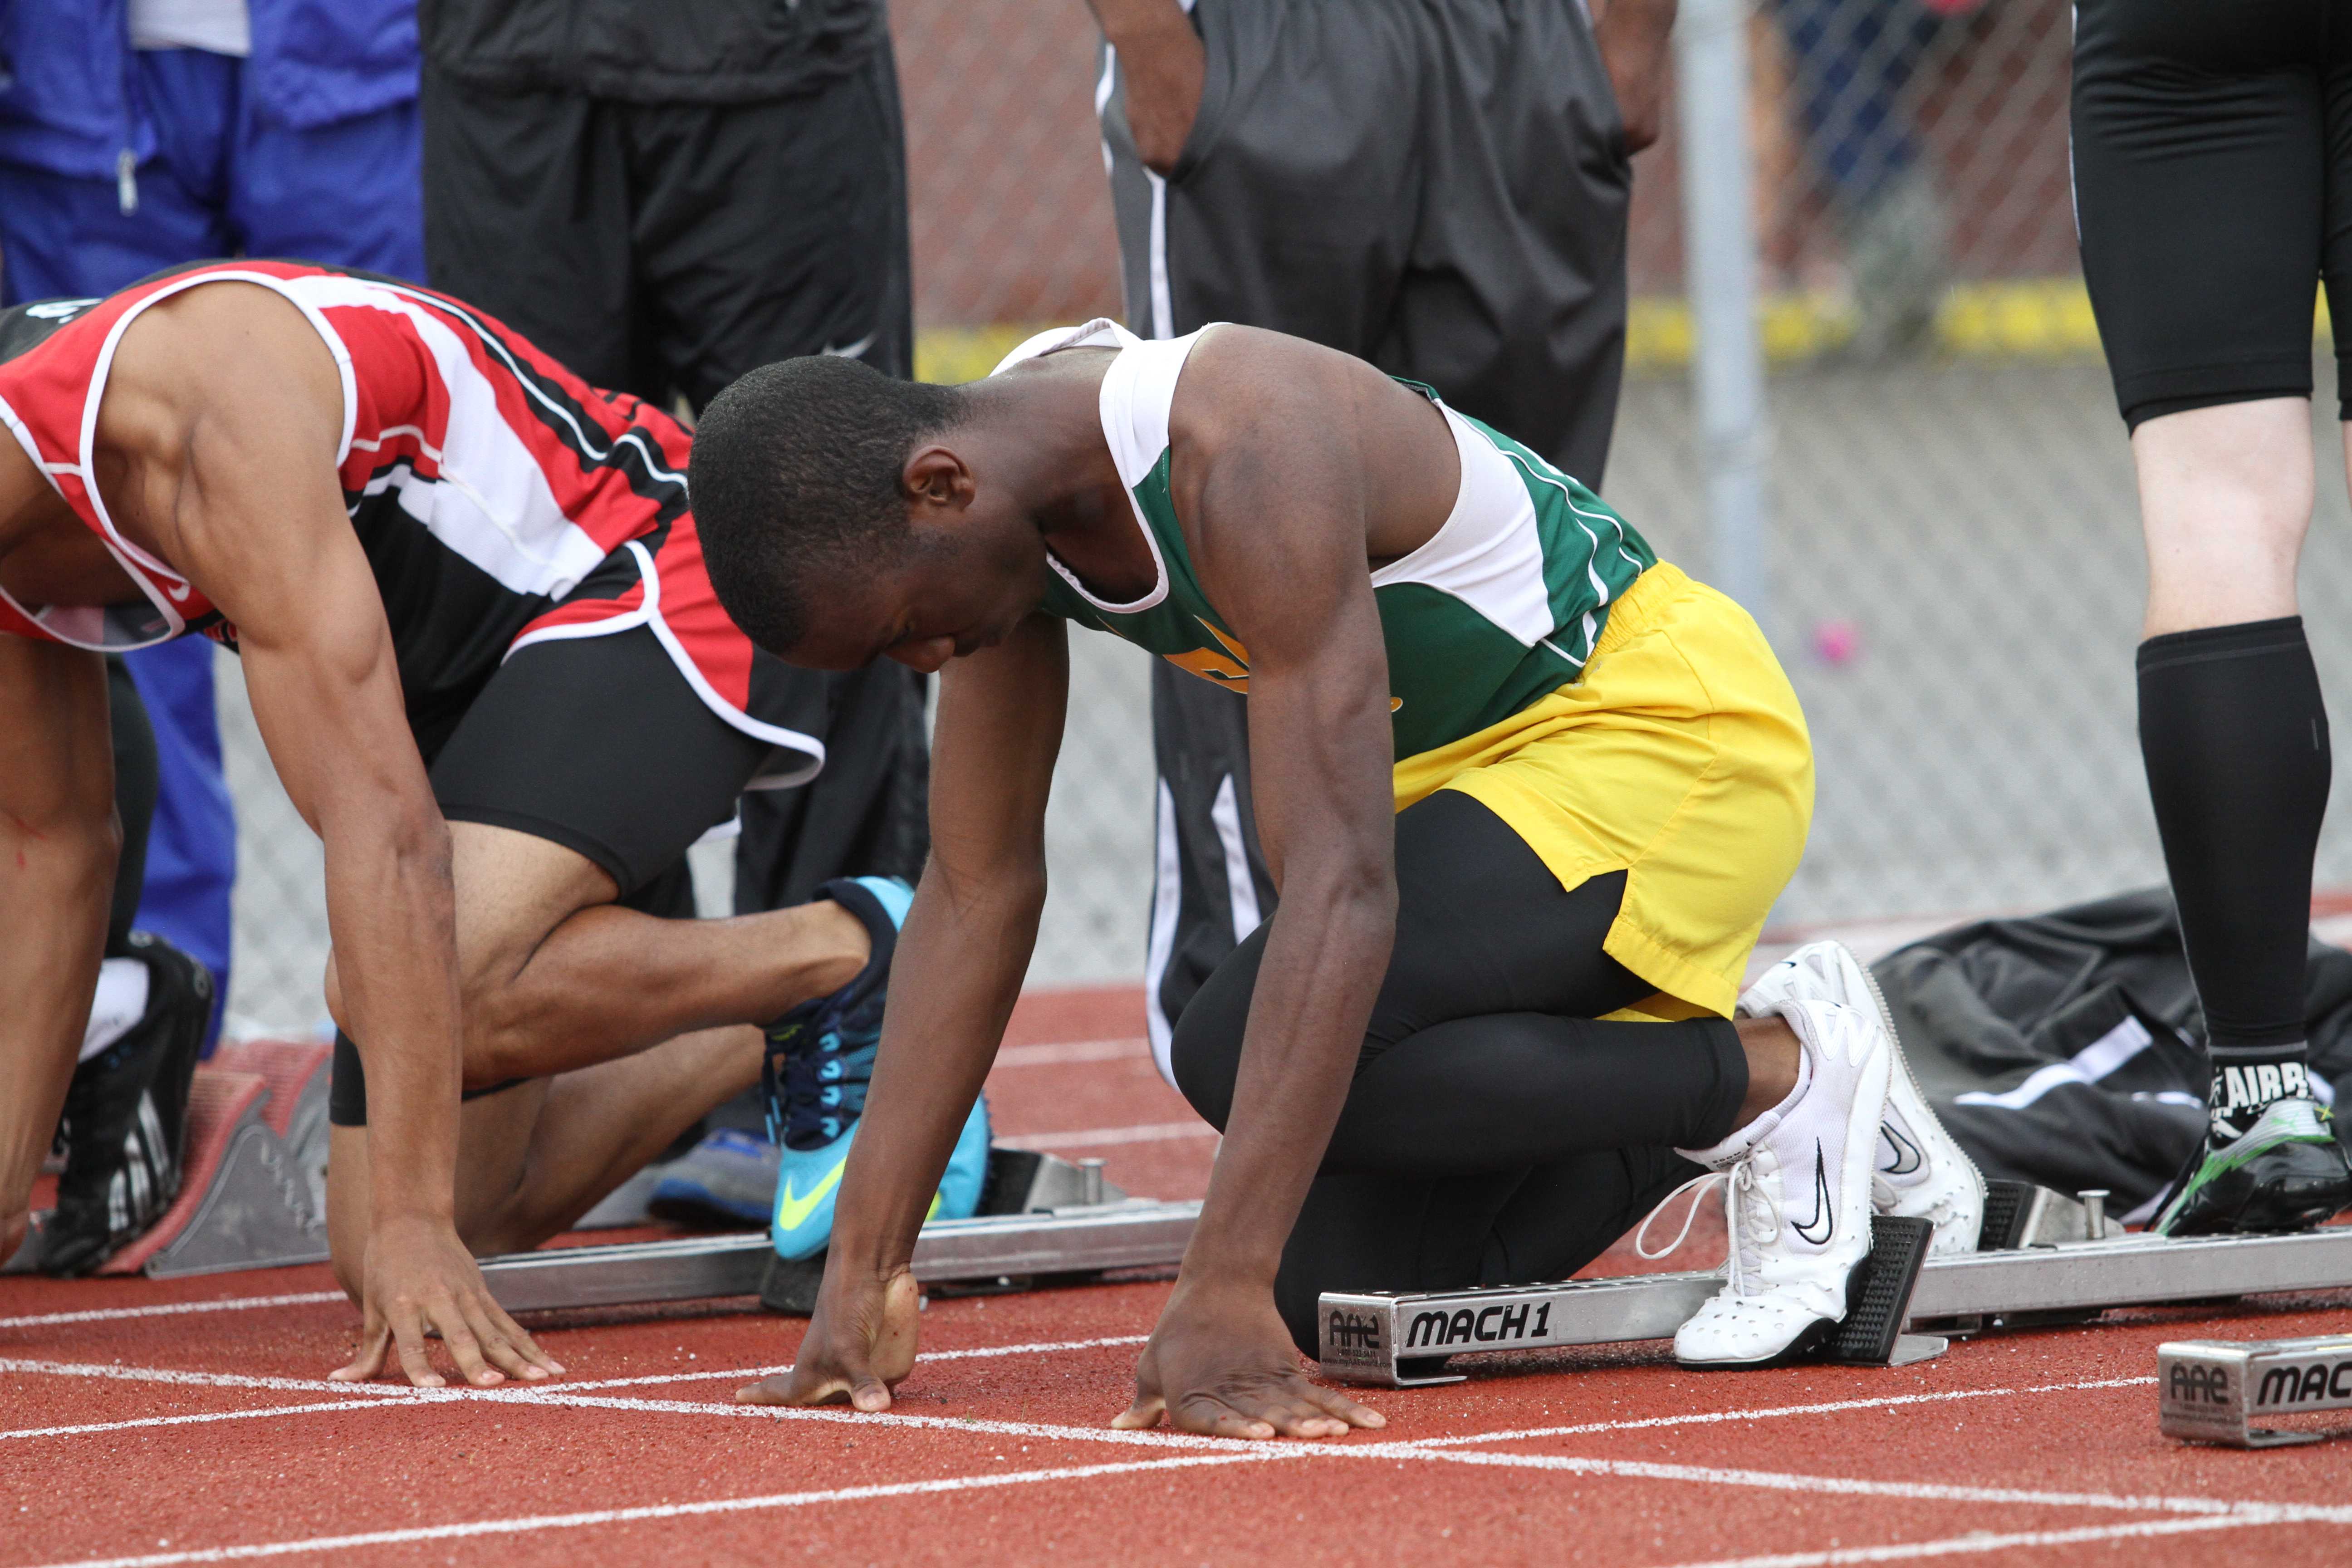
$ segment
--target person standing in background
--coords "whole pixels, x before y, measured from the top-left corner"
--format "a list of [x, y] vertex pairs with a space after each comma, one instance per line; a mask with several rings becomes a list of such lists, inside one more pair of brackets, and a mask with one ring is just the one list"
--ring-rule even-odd
[[[239, 255], [303, 258], [423, 279], [415, 0], [0, 0], [0, 309], [42, 299], [100, 297], [179, 263]], [[193, 637], [126, 655], [114, 685], [119, 732], [141, 737], [126, 775], [151, 818], [123, 824], [146, 847], [134, 917], [120, 898], [80, 1067], [67, 1105], [68, 1161], [39, 1266], [62, 1274], [91, 1269], [167, 1208], [178, 1184], [182, 1118], [195, 1053], [218, 1033], [231, 965], [236, 826], [222, 768], [210, 643]]]
[[[2306, 1229], [2352, 1204], [2352, 1170], [2312, 1076], [2304, 992], [2315, 858], [2333, 775], [2327, 710], [2297, 603], [2296, 569], [2315, 503], [2314, 299], [2323, 284], [2336, 325], [2340, 418], [2348, 420], [2346, 322], [2352, 320], [2352, 15], [2331, 0], [2082, 0], [2075, 12], [2071, 111], [2074, 184], [2084, 273], [2136, 467], [2148, 567], [2148, 595], [2137, 657], [2139, 739], [2156, 825], [2206, 1032], [2210, 1068], [2206, 1130], [2150, 1226], [2164, 1235]], [[2344, 424], [2344, 457], [2352, 472], [2352, 423]]]
[[1843, 245], [1855, 306], [1855, 328], [1849, 351], [1860, 360], [1884, 359], [1918, 350], [1931, 342], [1937, 310], [1950, 280], [1949, 221], [1937, 184], [1935, 163], [1918, 122], [1914, 82], [1943, 29], [1980, 8], [1981, 0], [1776, 0], [1774, 9], [1789, 49], [1798, 122]]
[[[0, 0], [0, 308], [45, 298], [104, 296], [155, 271], [189, 261], [240, 255], [297, 258], [423, 278], [414, 0]], [[230, 888], [235, 875], [236, 825], [221, 769], [209, 646], [194, 639], [133, 654], [126, 661], [153, 723], [160, 784], [138, 923], [202, 960], [225, 996], [231, 959]]]
[[[1625, 248], [1632, 154], [1656, 140], [1675, 0], [1610, 0], [1597, 21], [1579, 0], [1088, 0], [1106, 42], [1096, 96], [1118, 232], [1129, 324], [1141, 336], [1170, 339], [1223, 321], [1300, 335], [1434, 387], [1448, 405], [1508, 430], [1591, 488], [1601, 485], [1622, 368], [1626, 302]], [[1275, 892], [1254, 827], [1244, 698], [1153, 662], [1156, 874], [1146, 973], [1150, 1035], [1165, 1076], [1174, 1020], [1213, 968], [1272, 910]]]
[[[902, 379], [912, 370], [911, 276], [902, 115], [885, 3], [875, 0], [421, 0], [427, 281], [489, 312], [597, 384], [692, 413], [745, 372], [772, 361], [815, 353], [852, 357]], [[799, 688], [794, 726], [825, 741], [825, 770], [808, 786], [745, 796], [736, 859], [735, 913], [750, 914], [808, 900], [822, 882], [852, 873], [918, 877], [928, 848], [924, 679], [891, 661], [843, 676], [795, 670], [761, 654], [752, 679]], [[659, 1202], [754, 1223], [765, 1220], [777, 1167], [752, 1100], [713, 1117], [719, 1129], [663, 1186]]]

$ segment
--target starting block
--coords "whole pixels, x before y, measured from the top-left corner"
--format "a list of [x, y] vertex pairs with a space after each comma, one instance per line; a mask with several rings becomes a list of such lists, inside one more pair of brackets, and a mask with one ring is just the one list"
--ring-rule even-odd
[[2164, 1435], [2183, 1440], [2250, 1447], [2305, 1444], [2352, 1434], [2352, 1430], [2276, 1429], [2252, 1426], [2253, 1418], [2352, 1410], [2352, 1334], [2251, 1342], [2173, 1342], [2158, 1347], [2159, 1429]]
[[[920, 1231], [911, 1260], [915, 1276], [925, 1284], [1013, 1289], [1035, 1279], [1082, 1277], [1124, 1268], [1170, 1266], [1180, 1261], [1200, 1212], [1198, 1202], [1169, 1203], [1129, 1197], [1104, 1180], [1099, 1161], [1072, 1163], [1035, 1152], [992, 1148], [980, 1213], [970, 1219], [934, 1221]], [[772, 1310], [806, 1315], [822, 1276], [823, 1257], [788, 1264], [778, 1260], [764, 1231], [630, 1244], [560, 1248], [484, 1258], [481, 1272], [494, 1297], [510, 1311], [645, 1304], [758, 1294]]]
[[[1918, 1260], [1925, 1238], [1905, 1243], [1895, 1227], [1926, 1223], [1874, 1219], [1873, 1252], [1850, 1282], [1848, 1319], [1812, 1357], [1869, 1364], [1904, 1364], [1942, 1352], [1947, 1341], [1908, 1328], [1959, 1336], [1994, 1327], [2088, 1321], [2109, 1308], [2196, 1301], [2263, 1293], [2352, 1286], [2352, 1226], [2289, 1235], [2176, 1238], [2123, 1233], [2104, 1213], [2104, 1192], [2072, 1198], [2019, 1183], [1992, 1183], [1981, 1249], [1973, 1255]], [[1427, 1293], [1327, 1293], [1320, 1299], [1319, 1360], [1327, 1374], [1339, 1381], [1404, 1388], [1461, 1380], [1446, 1367], [1454, 1355], [1669, 1338], [1724, 1282], [1719, 1271], [1644, 1275]], [[2352, 1407], [2352, 1370], [2346, 1371], [2347, 1407]]]

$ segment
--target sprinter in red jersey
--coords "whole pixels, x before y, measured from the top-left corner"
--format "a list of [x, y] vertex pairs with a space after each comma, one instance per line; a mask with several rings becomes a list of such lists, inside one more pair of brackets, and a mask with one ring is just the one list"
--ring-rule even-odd
[[561, 1371], [489, 1297], [470, 1255], [530, 1247], [565, 1226], [717, 1103], [761, 1077], [763, 1025], [854, 984], [873, 991], [891, 942], [848, 883], [812, 904], [731, 921], [692, 922], [684, 849], [732, 815], [740, 790], [803, 781], [821, 767], [827, 686], [755, 650], [720, 610], [707, 582], [684, 483], [689, 433], [659, 409], [588, 386], [497, 323], [450, 299], [396, 281], [295, 263], [203, 263], [99, 300], [37, 302], [0, 316], [0, 1258], [26, 1235], [29, 1193], [74, 1065], [96, 973], [116, 844], [103, 657], [196, 631], [240, 651], [262, 735], [293, 802], [324, 840], [332, 959], [326, 994], [339, 1026], [329, 1224], [338, 1272], [366, 1314], [360, 1351], [337, 1376], [373, 1376], [393, 1346], [412, 1381], [437, 1384], [423, 1340], [438, 1331], [467, 1379], [483, 1384]]

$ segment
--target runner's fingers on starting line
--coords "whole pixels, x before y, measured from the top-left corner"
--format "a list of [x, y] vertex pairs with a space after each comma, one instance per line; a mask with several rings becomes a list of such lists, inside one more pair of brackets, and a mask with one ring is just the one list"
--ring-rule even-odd
[[469, 1303], [476, 1337], [491, 1362], [509, 1375], [530, 1381], [541, 1381], [566, 1371], [485, 1290], [473, 1297]]
[[331, 1381], [368, 1381], [382, 1370], [391, 1338], [389, 1327], [377, 1309], [371, 1303], [363, 1307], [363, 1322], [358, 1346], [352, 1360], [329, 1374]]
[[1352, 1428], [1378, 1428], [1386, 1426], [1385, 1416], [1378, 1410], [1361, 1405], [1341, 1393], [1302, 1380], [1302, 1392], [1324, 1415], [1341, 1421]]
[[403, 1371], [413, 1385], [422, 1387], [445, 1387], [446, 1380], [432, 1367], [424, 1342], [425, 1317], [420, 1305], [396, 1300], [387, 1319], [396, 1354]]
[[1163, 1415], [1179, 1429], [1224, 1436], [1260, 1439], [1278, 1435], [1299, 1437], [1337, 1436], [1351, 1429], [1385, 1426], [1385, 1418], [1378, 1412], [1298, 1377], [1278, 1389], [1263, 1394], [1222, 1394], [1203, 1393], [1187, 1396], [1171, 1409], [1159, 1393], [1139, 1392], [1130, 1407], [1113, 1419], [1114, 1429], [1140, 1429], [1154, 1426]]
[[425, 1316], [428, 1327], [437, 1330], [467, 1380], [478, 1385], [495, 1384], [509, 1376], [540, 1382], [560, 1369], [486, 1292], [469, 1291], [461, 1296], [443, 1295]]
[[777, 1405], [812, 1405], [845, 1403], [864, 1413], [887, 1411], [894, 1400], [887, 1384], [870, 1371], [821, 1375], [813, 1373], [803, 1382], [796, 1368], [740, 1388], [733, 1396], [737, 1404]]
[[1181, 1429], [1225, 1437], [1265, 1440], [1277, 1436], [1307, 1438], [1339, 1436], [1347, 1430], [1346, 1424], [1304, 1404], [1282, 1397], [1265, 1395], [1242, 1400], [1229, 1395], [1200, 1394], [1182, 1398], [1171, 1411], [1173, 1425]]

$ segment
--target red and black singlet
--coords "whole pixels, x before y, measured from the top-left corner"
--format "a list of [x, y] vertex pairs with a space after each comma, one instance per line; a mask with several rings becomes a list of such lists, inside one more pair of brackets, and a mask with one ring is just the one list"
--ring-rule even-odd
[[199, 631], [234, 646], [235, 632], [178, 571], [119, 535], [90, 475], [99, 402], [121, 336], [145, 307], [188, 289], [229, 279], [268, 288], [299, 308], [334, 355], [342, 384], [343, 430], [336, 463], [351, 523], [373, 566], [395, 647], [410, 722], [421, 740], [446, 732], [508, 653], [532, 642], [650, 627], [702, 701], [730, 726], [781, 748], [759, 783], [799, 783], [823, 763], [822, 742], [781, 723], [781, 666], [752, 646], [723, 612], [709, 582], [686, 491], [690, 434], [677, 419], [634, 396], [593, 388], [491, 318], [443, 295], [392, 279], [292, 262], [208, 263], [150, 279], [102, 300], [41, 301], [0, 314], [0, 421], [141, 588], [146, 602], [101, 609], [18, 605], [0, 590], [0, 631], [119, 652]]

